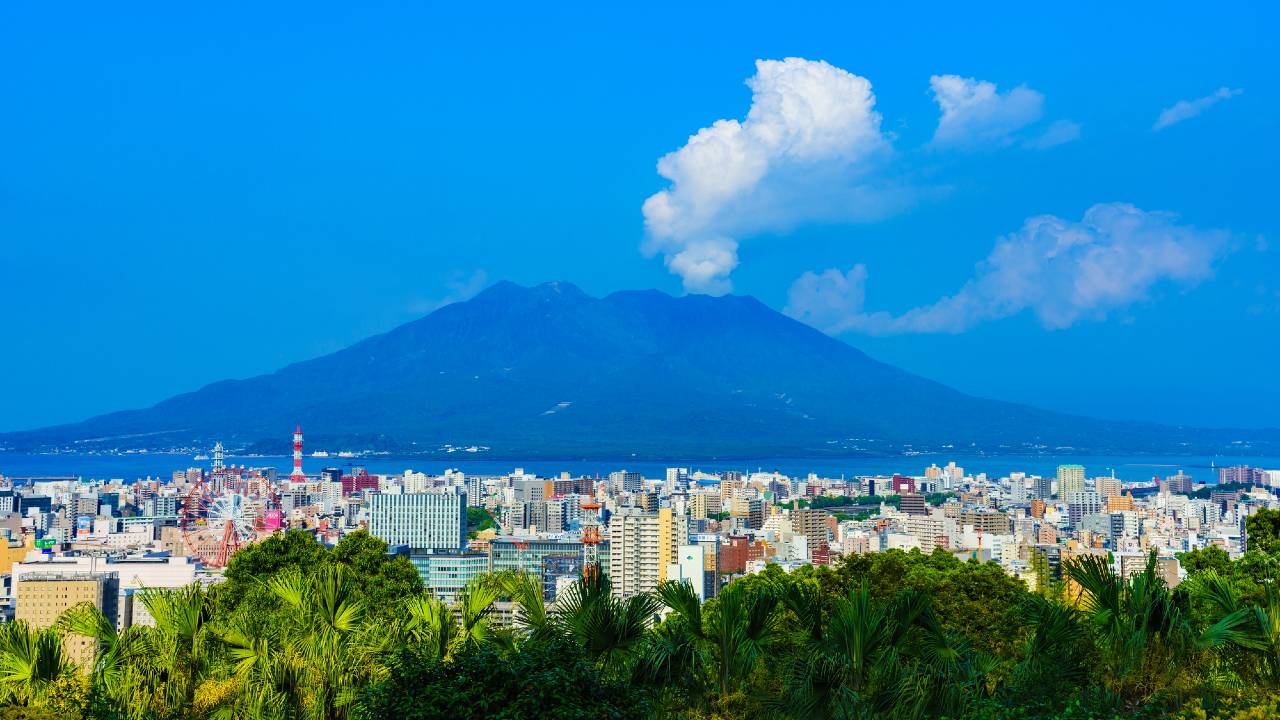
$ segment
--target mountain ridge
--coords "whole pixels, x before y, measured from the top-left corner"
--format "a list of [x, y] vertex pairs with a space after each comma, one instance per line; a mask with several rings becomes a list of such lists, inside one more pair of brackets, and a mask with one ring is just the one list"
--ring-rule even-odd
[[296, 362], [264, 375], [217, 381], [146, 408], [119, 411], [64, 425], [0, 434], [0, 449], [39, 451], [70, 449], [97, 451], [206, 447], [216, 440], [257, 451], [283, 451], [295, 422], [302, 422], [310, 447], [432, 455], [474, 445], [490, 457], [658, 457], [707, 458], [898, 454], [924, 451], [1031, 452], [1067, 449], [1099, 453], [1259, 453], [1280, 447], [1280, 431], [1197, 429], [1138, 422], [1098, 420], [972, 396], [874, 359], [855, 347], [783, 315], [750, 296], [672, 296], [656, 290], [621, 290], [598, 299], [560, 280], [527, 287], [503, 280], [476, 295], [329, 354]]

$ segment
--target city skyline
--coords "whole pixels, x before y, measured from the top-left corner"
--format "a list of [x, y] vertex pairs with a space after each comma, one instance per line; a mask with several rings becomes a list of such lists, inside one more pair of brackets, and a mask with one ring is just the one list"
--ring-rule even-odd
[[[596, 295], [629, 288], [750, 294], [883, 360], [973, 394], [1099, 417], [1203, 426], [1271, 427], [1280, 392], [1272, 372], [1280, 310], [1267, 178], [1278, 157], [1269, 132], [1278, 103], [1265, 69], [1275, 10], [1244, 4], [1214, 9], [1128, 7], [1111, 12], [1004, 9], [995, 22], [956, 8], [909, 20], [889, 10], [798, 11], [766, 25], [700, 8], [667, 23], [672, 9], [656, 8], [641, 19], [611, 10], [486, 19], [433, 8], [357, 10], [277, 8], [255, 15], [168, 8], [140, 20], [96, 8], [56, 18], [43, 8], [4, 8], [0, 54], [14, 69], [0, 84], [19, 112], [0, 118], [0, 132], [17, 139], [0, 173], [7, 343], [18, 350], [0, 358], [0, 431], [32, 428], [157, 401], [226, 377], [245, 377], [337, 349], [504, 279], [529, 284], [563, 278]], [[1108, 250], [1121, 261], [1097, 277], [1080, 258], [1047, 263], [1044, 245], [1065, 235]], [[688, 142], [699, 131], [746, 159], [741, 167], [711, 163]], [[837, 111], [800, 118], [779, 109], [826, 98]], [[1009, 274], [1028, 279], [1036, 293], [1009, 295]]]
[[1280, 717], [1280, 265], [1275, 208], [1278, 8], [1257, 2], [935, 5], [302, 3], [254, 5], [0, 5], [0, 138], [0, 582], [0, 720], [427, 720], [601, 718], [616, 720], [1026, 720]]

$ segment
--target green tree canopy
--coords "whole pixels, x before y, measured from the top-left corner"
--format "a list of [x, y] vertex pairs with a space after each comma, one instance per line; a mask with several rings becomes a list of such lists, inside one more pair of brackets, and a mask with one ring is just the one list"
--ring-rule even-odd
[[431, 653], [412, 648], [404, 649], [394, 658], [389, 679], [371, 689], [357, 717], [361, 720], [467, 720], [473, 719], [517, 720], [627, 720], [651, 717], [645, 696], [629, 683], [605, 677], [598, 666], [587, 661], [580, 647], [562, 638], [524, 645], [518, 653], [505, 653], [491, 646], [460, 654], [446, 664]]
[[266, 585], [266, 580], [291, 570], [307, 574], [321, 567], [340, 566], [350, 570], [357, 598], [363, 601], [372, 616], [392, 620], [402, 599], [422, 592], [422, 579], [407, 557], [388, 555], [385, 542], [362, 530], [347, 535], [332, 549], [326, 548], [309, 533], [298, 531], [278, 533], [265, 540], [242, 549], [234, 554], [226, 570], [227, 580], [220, 589], [220, 601], [231, 613], [245, 605], [265, 617], [278, 610], [279, 603]]
[[1260, 508], [1257, 512], [1246, 519], [1247, 548], [1252, 551], [1256, 550], [1271, 555], [1280, 555], [1280, 510], [1274, 510], [1267, 508]]
[[916, 550], [908, 552], [894, 549], [878, 553], [849, 555], [842, 558], [835, 567], [836, 582], [828, 586], [841, 598], [867, 581], [872, 597], [878, 601], [887, 601], [901, 591], [910, 590], [925, 594], [932, 598], [936, 615], [944, 628], [966, 633], [976, 648], [999, 655], [1009, 656], [1026, 635], [1026, 626], [1019, 614], [1019, 604], [1027, 594], [1026, 583], [1007, 574], [998, 564], [963, 561], [941, 547], [928, 555]]

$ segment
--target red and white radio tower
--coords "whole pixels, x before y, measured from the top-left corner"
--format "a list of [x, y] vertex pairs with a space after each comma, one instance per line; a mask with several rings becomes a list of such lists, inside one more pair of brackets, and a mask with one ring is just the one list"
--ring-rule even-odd
[[305, 475], [302, 469], [302, 459], [303, 437], [300, 425], [298, 423], [293, 436], [293, 470], [290, 477], [290, 481], [305, 481]]

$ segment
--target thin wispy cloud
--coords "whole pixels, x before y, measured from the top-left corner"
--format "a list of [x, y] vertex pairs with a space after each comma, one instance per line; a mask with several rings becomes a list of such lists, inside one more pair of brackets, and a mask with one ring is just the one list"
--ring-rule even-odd
[[1178, 222], [1174, 214], [1144, 211], [1129, 204], [1113, 203], [1091, 206], [1078, 223], [1047, 214], [1027, 219], [1020, 230], [1000, 239], [974, 275], [957, 293], [899, 315], [865, 310], [867, 269], [860, 264], [846, 273], [836, 269], [805, 273], [792, 284], [785, 313], [830, 333], [859, 332], [870, 334], [960, 333], [981, 323], [1032, 311], [1046, 329], [1064, 329], [1085, 318], [1100, 318], [1149, 298], [1156, 287], [1166, 283], [1187, 288], [1211, 276], [1215, 262], [1227, 252], [1229, 235], [1222, 230], [1201, 230]]
[[1036, 150], [1046, 150], [1079, 139], [1081, 135], [1081, 127], [1078, 123], [1068, 120], [1058, 120], [1051, 124], [1043, 133], [1024, 142], [1025, 147]]
[[1223, 86], [1209, 95], [1191, 100], [1181, 100], [1162, 111], [1152, 127], [1152, 131], [1159, 131], [1178, 123], [1199, 116], [1213, 106], [1225, 100], [1230, 99], [1243, 93], [1243, 89], [1234, 89]]
[[1042, 115], [1044, 98], [1042, 94], [1023, 85], [1002, 93], [994, 83], [955, 75], [935, 75], [929, 79], [934, 98], [942, 113], [932, 141], [934, 146], [968, 148], [1009, 144], [1014, 133], [1039, 120]]
[[721, 119], [695, 133], [684, 146], [658, 160], [658, 172], [671, 185], [648, 198], [642, 207], [648, 236], [643, 249], [649, 256], [661, 254], [670, 271], [681, 277], [686, 291], [720, 293], [731, 290], [729, 276], [738, 263], [739, 238], [755, 233], [786, 230], [806, 222], [857, 222], [881, 218], [909, 204], [909, 195], [873, 173], [891, 153], [889, 138], [880, 130], [881, 120], [869, 80], [823, 62], [790, 57], [784, 60], [757, 60], [755, 75], [747, 81], [753, 100], [744, 120]]
[[455, 272], [450, 280], [445, 283], [445, 294], [438, 298], [419, 300], [411, 304], [410, 312], [417, 315], [426, 314], [445, 306], [470, 299], [488, 286], [489, 282], [486, 270], [478, 269], [469, 273]]

